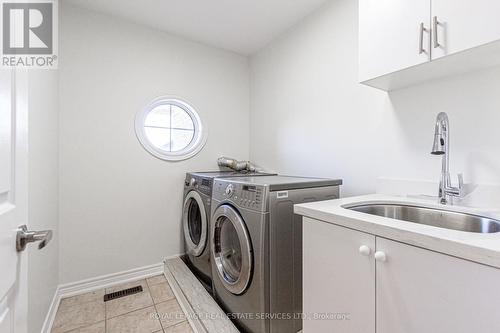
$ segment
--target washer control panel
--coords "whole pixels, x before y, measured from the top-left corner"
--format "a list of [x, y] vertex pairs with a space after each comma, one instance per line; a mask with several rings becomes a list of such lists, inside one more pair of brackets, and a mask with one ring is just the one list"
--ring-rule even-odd
[[214, 184], [213, 194], [213, 198], [219, 201], [229, 200], [239, 207], [262, 211], [266, 208], [265, 195], [265, 188], [262, 186], [257, 186], [249, 184], [232, 183], [224, 180], [216, 180]]

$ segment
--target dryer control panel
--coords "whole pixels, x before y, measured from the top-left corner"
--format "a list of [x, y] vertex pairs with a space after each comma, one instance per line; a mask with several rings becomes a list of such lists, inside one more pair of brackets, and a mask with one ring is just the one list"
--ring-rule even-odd
[[211, 178], [205, 177], [201, 177], [197, 175], [187, 174], [185, 180], [185, 189], [194, 190], [195, 190], [208, 196], [211, 196], [212, 192], [212, 187], [213, 179]]
[[265, 188], [262, 186], [258, 186], [250, 184], [235, 183], [222, 180], [216, 180], [214, 184], [213, 195], [213, 199], [220, 201], [229, 201], [238, 207], [261, 211], [265, 211], [267, 208], [265, 197]]

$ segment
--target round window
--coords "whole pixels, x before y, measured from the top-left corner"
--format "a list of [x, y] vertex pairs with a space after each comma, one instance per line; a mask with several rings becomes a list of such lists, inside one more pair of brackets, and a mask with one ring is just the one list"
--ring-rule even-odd
[[155, 100], [138, 113], [136, 117], [135, 126], [136, 134], [140, 142], [147, 151], [158, 158], [165, 160], [175, 161], [187, 159], [197, 154], [203, 147], [206, 141], [206, 130], [202, 125], [201, 121], [197, 112], [187, 103], [179, 99], [162, 97]]

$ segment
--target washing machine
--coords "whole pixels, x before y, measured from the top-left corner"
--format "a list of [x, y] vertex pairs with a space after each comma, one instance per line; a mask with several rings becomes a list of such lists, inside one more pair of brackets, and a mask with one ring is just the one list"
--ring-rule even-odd
[[184, 190], [184, 198], [182, 214], [182, 221], [186, 254], [186, 262], [191, 270], [199, 279], [204, 284], [207, 289], [211, 290], [211, 272], [209, 242], [209, 228], [211, 208], [211, 201], [213, 181], [217, 177], [246, 177], [251, 176], [255, 177], [260, 176], [273, 175], [268, 173], [242, 173], [231, 171], [216, 171], [214, 172], [194, 172], [186, 174]]
[[300, 203], [335, 199], [339, 197], [340, 180], [277, 176], [261, 177], [220, 178], [215, 180], [213, 187], [210, 238], [212, 276], [213, 280], [214, 297], [241, 331], [252, 333], [285, 333], [298, 332], [302, 327], [302, 219], [293, 213], [293, 205]]

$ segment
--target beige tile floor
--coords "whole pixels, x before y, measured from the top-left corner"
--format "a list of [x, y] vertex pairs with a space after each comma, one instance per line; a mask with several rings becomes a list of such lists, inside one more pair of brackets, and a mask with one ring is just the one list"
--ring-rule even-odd
[[[165, 277], [161, 275], [150, 278], [63, 299], [60, 304], [52, 329], [52, 333], [153, 333], [189, 333], [193, 332]], [[104, 294], [132, 287], [140, 284], [143, 288], [143, 292], [109, 301], [103, 302]]]

